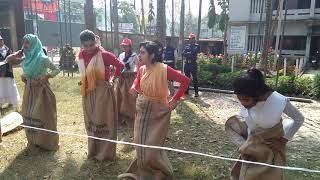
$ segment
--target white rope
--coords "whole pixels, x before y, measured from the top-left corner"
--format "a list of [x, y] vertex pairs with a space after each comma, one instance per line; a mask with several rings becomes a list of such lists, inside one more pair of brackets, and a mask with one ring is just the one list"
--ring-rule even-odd
[[77, 134], [76, 133], [62, 132], [54, 131], [46, 129], [40, 128], [24, 125], [19, 125], [22, 127], [35, 130], [48, 132], [62, 135], [73, 136], [79, 137], [88, 138], [105, 141], [119, 144], [130, 145], [140, 147], [165, 150], [177, 152], [187, 154], [191, 154], [195, 155], [208, 157], [216, 159], [224, 160], [229, 161], [238, 162], [258, 165], [281, 169], [295, 171], [300, 171], [314, 173], [320, 173], [320, 170], [316, 170], [305, 168], [296, 167], [282, 166], [273, 165], [265, 163], [249, 161], [231, 158], [218, 156], [202, 153], [184, 150], [177, 149], [166, 147], [156, 146], [152, 146], [127, 142], [114, 140], [85, 135]]

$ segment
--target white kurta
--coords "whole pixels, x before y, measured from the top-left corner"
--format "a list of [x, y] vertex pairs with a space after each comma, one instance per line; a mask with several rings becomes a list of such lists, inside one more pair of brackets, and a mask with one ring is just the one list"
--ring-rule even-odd
[[304, 121], [304, 118], [297, 108], [293, 106], [290, 102], [288, 98], [282, 95], [277, 92], [273, 92], [268, 98], [267, 100], [262, 102], [258, 102], [253, 108], [247, 109], [241, 106], [240, 116], [243, 117], [248, 127], [248, 131], [249, 135], [252, 130], [257, 130], [257, 131], [265, 129], [269, 129], [281, 122], [283, 113], [292, 118], [293, 122], [283, 124], [285, 135], [283, 137], [291, 141], [294, 135], [302, 125]]
[[[10, 77], [0, 77], [0, 105], [5, 104], [7, 103], [12, 105], [15, 107], [17, 107], [20, 98], [16, 84], [14, 79]], [[5, 57], [7, 53], [7, 51], [3, 45], [3, 48], [0, 49], [0, 52], [3, 57]]]

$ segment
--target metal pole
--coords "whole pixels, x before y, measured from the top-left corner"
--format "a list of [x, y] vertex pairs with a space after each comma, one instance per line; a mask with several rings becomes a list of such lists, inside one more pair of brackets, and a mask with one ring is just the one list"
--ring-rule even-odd
[[72, 48], [72, 31], [71, 16], [71, 0], [69, 0], [68, 5], [69, 6], [68, 9], [69, 25], [69, 29], [70, 41], [70, 45]]
[[113, 13], [112, 8], [113, 8], [112, 5], [112, 0], [110, 0], [110, 20], [111, 18], [110, 25], [111, 39], [111, 49], [115, 48], [114, 47], [113, 38], [113, 25], [112, 27], [113, 18], [112, 11]]
[[105, 25], [105, 31], [106, 35], [105, 33], [106, 37], [105, 39], [106, 41], [105, 47], [107, 50], [107, 41], [108, 37], [107, 39], [108, 34], [107, 27], [107, 0], [104, 0], [105, 6], [105, 18], [104, 16], [105, 20], [105, 23], [104, 21]]
[[261, 41], [260, 43], [261, 33], [261, 27], [263, 15], [264, 7], [264, 0], [260, 0], [262, 1], [260, 12], [260, 18], [258, 28], [258, 40], [255, 51], [255, 61], [257, 61], [258, 50], [259, 52], [260, 50], [261, 45], [260, 47], [260, 45]]
[[63, 41], [62, 32], [62, 28], [61, 13], [60, 4], [60, 0], [58, 0], [58, 16], [59, 20], [58, 18], [59, 25], [59, 29], [60, 43], [60, 48], [63, 48]]
[[67, 25], [67, 21], [66, 6], [66, 2], [67, 1], [63, 0], [64, 6], [64, 19], [65, 33], [65, 37], [66, 41], [65, 41], [67, 44], [68, 40], [68, 31], [67, 27], [68, 29]]

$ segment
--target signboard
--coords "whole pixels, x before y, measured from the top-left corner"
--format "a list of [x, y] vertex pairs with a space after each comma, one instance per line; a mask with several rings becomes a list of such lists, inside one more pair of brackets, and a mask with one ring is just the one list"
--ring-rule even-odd
[[133, 24], [134, 23], [119, 23], [119, 31], [122, 32], [133, 32], [134, 29]]
[[230, 39], [230, 50], [245, 50], [246, 40], [246, 26], [231, 26]]

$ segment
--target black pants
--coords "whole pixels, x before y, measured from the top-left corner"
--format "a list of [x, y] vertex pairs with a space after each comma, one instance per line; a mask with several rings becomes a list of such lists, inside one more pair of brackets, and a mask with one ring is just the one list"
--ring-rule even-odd
[[[197, 63], [186, 63], [184, 68], [184, 72], [187, 77], [190, 78], [192, 76], [193, 83], [195, 92], [195, 95], [198, 95], [198, 79], [197, 72], [198, 74], [197, 70], [198, 71], [197, 67]], [[189, 87], [186, 93], [188, 94], [189, 90]]]

